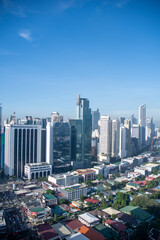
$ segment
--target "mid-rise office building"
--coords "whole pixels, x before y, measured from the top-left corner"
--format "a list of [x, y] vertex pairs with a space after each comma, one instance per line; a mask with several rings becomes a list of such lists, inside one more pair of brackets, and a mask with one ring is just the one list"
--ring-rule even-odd
[[80, 183], [79, 182], [79, 175], [76, 173], [72, 172], [68, 172], [68, 173], [61, 174], [57, 174], [51, 175], [48, 177], [48, 181], [57, 185], [62, 186], [70, 186], [76, 184]]
[[52, 174], [52, 167], [51, 165], [44, 162], [40, 162], [42, 163], [34, 163], [26, 164], [24, 168], [25, 168], [25, 175], [29, 180], [34, 179], [36, 179], [40, 177], [46, 177]]
[[41, 125], [23, 125], [9, 124], [5, 126], [5, 165], [4, 169], [6, 174], [11, 176], [14, 175], [18, 177], [24, 176], [24, 168], [25, 164], [30, 163], [36, 163], [41, 162]]

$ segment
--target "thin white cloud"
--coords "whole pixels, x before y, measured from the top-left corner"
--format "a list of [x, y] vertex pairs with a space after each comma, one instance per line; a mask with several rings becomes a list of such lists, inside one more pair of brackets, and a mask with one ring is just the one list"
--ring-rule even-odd
[[31, 41], [32, 40], [31, 33], [29, 30], [24, 30], [19, 32], [19, 36], [23, 38], [28, 41]]
[[20, 54], [13, 52], [3, 49], [0, 49], [0, 56], [13, 56], [11, 55], [15, 56], [18, 56]]
[[130, 0], [121, 0], [117, 2], [116, 7], [121, 8], [123, 8], [126, 4], [130, 2]]
[[8, 13], [22, 17], [26, 17], [25, 13], [24, 12], [24, 8], [21, 6], [12, 1], [8, 0], [0, 0], [2, 1], [1, 4], [2, 4], [1, 9], [1, 14], [5, 14]]

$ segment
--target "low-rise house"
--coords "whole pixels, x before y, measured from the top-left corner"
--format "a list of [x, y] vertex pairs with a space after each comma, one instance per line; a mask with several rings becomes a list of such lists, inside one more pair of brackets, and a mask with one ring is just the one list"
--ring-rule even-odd
[[63, 210], [60, 206], [55, 206], [57, 207], [51, 208], [52, 215], [53, 214], [57, 216], [57, 217], [62, 216], [66, 216], [67, 214], [67, 212]]
[[83, 226], [77, 231], [81, 233], [91, 240], [106, 240], [106, 238], [100, 233], [94, 229], [90, 227], [87, 227], [83, 225]]
[[136, 183], [130, 182], [126, 184], [126, 188], [130, 190], [132, 189], [137, 190], [141, 187], [141, 185]]
[[124, 238], [122, 239], [126, 239], [127, 233], [126, 234], [127, 226], [125, 225], [121, 222], [117, 221], [113, 221], [108, 219], [108, 220], [105, 221], [105, 225], [112, 228], [113, 229], [119, 234]]
[[89, 227], [90, 226], [94, 226], [100, 222], [100, 219], [88, 213], [83, 213], [85, 214], [81, 214], [78, 216], [78, 220], [84, 224]]
[[108, 207], [108, 208], [101, 210], [106, 213], [110, 216], [115, 215], [115, 216], [119, 214], [121, 212], [111, 207]]
[[114, 230], [112, 228], [105, 226], [107, 225], [101, 224], [99, 224], [95, 226], [94, 229], [100, 233], [108, 240], [118, 239], [119, 234]]
[[94, 205], [95, 205], [99, 204], [99, 200], [91, 198], [86, 198], [88, 199], [84, 199], [84, 203], [87, 203], [85, 204], [90, 203]]
[[91, 240], [84, 235], [79, 232], [74, 234], [73, 234], [67, 237], [66, 236], [66, 240]]
[[47, 206], [56, 205], [57, 203], [57, 199], [54, 195], [50, 194], [43, 194], [42, 199], [43, 197], [43, 202], [45, 202]]
[[100, 210], [96, 209], [94, 210], [89, 212], [90, 214], [101, 219], [104, 219], [102, 218], [107, 219], [110, 215], [109, 214]]
[[136, 227], [137, 225], [137, 221], [135, 217], [125, 213], [122, 212], [120, 213], [116, 216], [116, 220], [118, 221], [122, 221], [121, 222], [128, 225], [132, 227]]
[[57, 240], [58, 238], [58, 233], [56, 233], [56, 231], [48, 224], [42, 224], [38, 226], [37, 229], [39, 237], [41, 237], [41, 239], [48, 240]]
[[54, 230], [57, 234], [58, 233], [59, 238], [62, 239], [66, 238], [67, 236], [71, 235], [71, 231], [69, 231], [69, 229], [61, 223], [57, 223], [53, 225], [50, 226], [54, 229]]
[[134, 216], [137, 220], [141, 221], [145, 221], [147, 222], [151, 220], [152, 218], [153, 220], [153, 216], [146, 211], [141, 208], [137, 206], [128, 206], [124, 207], [118, 210], [120, 210], [120, 211], [128, 214]]
[[83, 226], [83, 224], [77, 219], [73, 219], [75, 220], [69, 220], [66, 222], [65, 223], [65, 224], [71, 231], [76, 232], [77, 232], [79, 228]]

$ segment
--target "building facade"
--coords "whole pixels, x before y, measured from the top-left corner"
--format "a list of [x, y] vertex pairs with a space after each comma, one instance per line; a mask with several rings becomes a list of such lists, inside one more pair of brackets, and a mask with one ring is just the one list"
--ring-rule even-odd
[[5, 126], [5, 167], [4, 165], [5, 174], [10, 175], [10, 176], [14, 175], [18, 178], [19, 177], [24, 176], [24, 168], [25, 164], [30, 163], [36, 163], [41, 162], [41, 126], [39, 125], [23, 125], [9, 124]]
[[46, 177], [52, 174], [52, 167], [51, 165], [44, 162], [40, 163], [34, 163], [26, 164], [25, 167], [25, 175], [29, 180], [34, 179], [36, 179], [40, 177]]
[[104, 155], [108, 158], [105, 160], [110, 159], [111, 155], [112, 143], [112, 121], [111, 121], [109, 116], [101, 116], [100, 121], [100, 132], [99, 149], [99, 154], [104, 156]]

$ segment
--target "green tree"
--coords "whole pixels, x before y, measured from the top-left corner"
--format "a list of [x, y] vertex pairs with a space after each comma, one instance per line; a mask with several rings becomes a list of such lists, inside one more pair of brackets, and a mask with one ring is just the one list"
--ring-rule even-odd
[[99, 174], [98, 173], [97, 177], [99, 181], [102, 180], [103, 180], [103, 175]]
[[154, 168], [152, 171], [152, 172], [154, 175], [158, 175], [159, 171], [158, 170]]
[[85, 183], [90, 187], [92, 186], [92, 181], [91, 180], [87, 180]]
[[60, 199], [60, 204], [68, 204], [69, 202], [67, 199], [63, 198], [64, 199]]
[[84, 200], [84, 196], [82, 194], [80, 197], [80, 201], [83, 202]]
[[57, 222], [57, 218], [58, 219], [56, 214], [54, 214], [54, 219], [53, 217], [54, 222]]
[[49, 189], [47, 189], [46, 193], [49, 194], [54, 194], [55, 192], [53, 190]]

